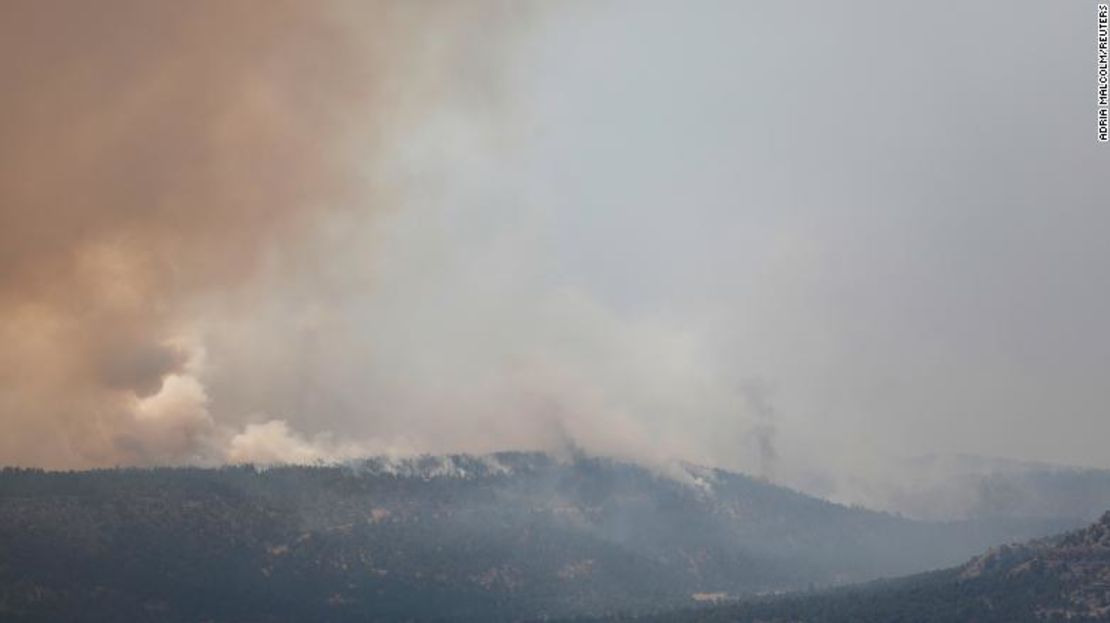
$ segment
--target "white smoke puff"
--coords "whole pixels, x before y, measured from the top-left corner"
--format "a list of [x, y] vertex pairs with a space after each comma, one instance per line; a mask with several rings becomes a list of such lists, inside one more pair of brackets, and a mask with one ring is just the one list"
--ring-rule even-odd
[[321, 433], [310, 439], [292, 428], [283, 420], [274, 419], [260, 423], [250, 423], [241, 431], [218, 423], [211, 412], [209, 395], [202, 380], [206, 372], [206, 350], [196, 338], [179, 337], [165, 345], [187, 355], [182, 371], [164, 376], [159, 389], [147, 397], [136, 397], [131, 413], [131, 427], [117, 438], [117, 446], [128, 454], [132, 461], [145, 464], [159, 463], [209, 465], [228, 462], [307, 464], [343, 460], [364, 454], [364, 449], [353, 443], [341, 444], [334, 442], [330, 433]]
[[366, 451], [357, 444], [335, 444], [328, 434], [321, 434], [310, 440], [296, 431], [292, 430], [284, 420], [275, 419], [262, 423], [247, 424], [243, 431], [231, 437], [229, 441], [226, 456], [227, 462], [235, 463], [286, 464], [306, 464], [334, 462], [351, 459], [365, 455]]
[[170, 374], [163, 379], [161, 388], [157, 393], [137, 400], [132, 413], [133, 426], [130, 431], [119, 439], [117, 445], [135, 455], [143, 462], [155, 459], [177, 463], [210, 463], [218, 453], [214, 448], [219, 442], [219, 431], [208, 409], [208, 397], [204, 387], [198, 379], [188, 374]]

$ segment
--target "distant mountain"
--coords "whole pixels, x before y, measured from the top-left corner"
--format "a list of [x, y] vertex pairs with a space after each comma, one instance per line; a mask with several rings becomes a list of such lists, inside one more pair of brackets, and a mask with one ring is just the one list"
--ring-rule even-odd
[[845, 483], [850, 498], [857, 499], [869, 507], [897, 511], [918, 519], [939, 520], [996, 517], [1052, 518], [1077, 520], [1086, 523], [1093, 521], [1110, 505], [1110, 470], [1088, 468], [957, 454], [953, 455], [929, 455], [901, 461], [893, 461], [882, 470], [874, 470], [866, 477]]
[[254, 468], [118, 470], [56, 473], [18, 469], [0, 470], [0, 621], [245, 621], [504, 620], [658, 610], [713, 599], [840, 584], [952, 565], [994, 544], [1063, 530], [1054, 521], [928, 523], [831, 503], [734, 473], [688, 465], [676, 466], [665, 475], [624, 462], [582, 457], [563, 462], [541, 454], [505, 453], [486, 456], [440, 456], [398, 461], [375, 459], [344, 466]]
[[[795, 595], [695, 610], [675, 611], [635, 619], [642, 623], [662, 622], [685, 623], [887, 623], [893, 621], [924, 623], [1009, 623], [1063, 621], [1077, 622], [1110, 621], [1110, 512], [1105, 513], [1100, 520], [1088, 527], [1062, 536], [1019, 545], [997, 547], [959, 567], [896, 580], [890, 580], [814, 594]], [[615, 617], [608, 621], [628, 621], [632, 617]]]

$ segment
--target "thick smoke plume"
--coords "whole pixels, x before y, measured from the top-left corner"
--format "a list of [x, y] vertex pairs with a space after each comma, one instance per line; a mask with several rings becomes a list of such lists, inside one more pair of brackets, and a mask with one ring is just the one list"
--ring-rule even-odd
[[357, 210], [364, 218], [388, 208], [388, 191], [373, 188], [373, 163], [387, 143], [437, 97], [456, 72], [465, 71], [473, 28], [499, 29], [501, 11], [492, 5], [466, 9], [438, 3], [245, 1], [149, 2], [140, 1], [48, 2], [14, 0], [0, 7], [0, 288], [0, 462], [59, 467], [280, 458], [282, 453], [309, 460], [320, 454], [316, 441], [300, 437], [282, 422], [256, 422], [242, 430], [228, 428], [213, 414], [204, 378], [207, 363], [197, 321], [216, 305], [250, 309], [250, 287], [266, 265], [308, 261], [304, 234], [339, 212]]
[[735, 414], [735, 396], [718, 380], [702, 335], [649, 317], [630, 316], [547, 271], [542, 242], [549, 207], [527, 205], [514, 196], [528, 171], [506, 165], [520, 126], [500, 97], [511, 75], [504, 44], [531, 18], [511, 3], [223, 2], [155, 3], [112, 0], [102, 3], [8, 3], [3, 6], [0, 78], [5, 95], [0, 121], [0, 402], [0, 462], [51, 467], [335, 460], [364, 454], [533, 449], [610, 454], [658, 464], [677, 457], [756, 468], [735, 445], [749, 425]]
[[[885, 464], [926, 453], [980, 454], [1105, 467], [1107, 315], [1105, 235], [1105, 152], [1088, 138], [1083, 10], [1026, 2], [1004, 16], [1007, 31], [1040, 33], [1021, 62], [982, 46], [982, 31], [998, 27], [998, 12], [922, 7], [914, 30], [891, 3], [864, 3], [849, 12], [819, 3], [652, 3], [553, 3], [336, 0], [8, 1], [0, 9], [0, 462], [63, 468], [131, 464], [330, 460], [367, 453], [478, 452], [511, 449], [603, 454], [659, 465], [674, 459], [734, 468], [835, 499], [913, 510], [874, 479], [907, 481]], [[828, 95], [818, 136], [805, 124], [814, 92]], [[764, 378], [775, 394], [736, 386], [742, 378]], [[910, 36], [917, 43], [895, 59], [884, 52]], [[798, 37], [822, 43], [819, 59], [795, 44]], [[1015, 104], [1000, 111], [994, 94], [1002, 88]], [[907, 125], [904, 101], [925, 102]], [[798, 66], [816, 67], [810, 82], [795, 79]], [[1017, 82], [999, 66], [1025, 71]]]

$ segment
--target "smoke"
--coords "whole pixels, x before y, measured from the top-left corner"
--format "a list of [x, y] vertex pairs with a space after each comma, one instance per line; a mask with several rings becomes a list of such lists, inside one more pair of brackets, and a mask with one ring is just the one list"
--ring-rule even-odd
[[775, 481], [776, 467], [779, 458], [776, 444], [776, 410], [771, 401], [772, 391], [766, 383], [756, 380], [749, 380], [741, 383], [741, 393], [748, 407], [753, 424], [749, 433], [755, 444], [759, 476], [769, 481]]
[[504, 45], [530, 16], [511, 5], [384, 2], [201, 2], [173, 5], [115, 0], [103, 3], [6, 3], [3, 9], [3, 147], [0, 151], [0, 412], [4, 417], [0, 462], [58, 467], [334, 460], [362, 454], [537, 449], [563, 454], [597, 452], [652, 462], [730, 458], [736, 448], [713, 440], [712, 428], [688, 426], [678, 413], [712, 422], [731, 408], [732, 397], [715, 384], [702, 336], [651, 315], [628, 314], [580, 288], [550, 279], [543, 239], [549, 215], [520, 200], [525, 171], [506, 167], [527, 129], [501, 97], [510, 72]]
[[[474, 28], [487, 27], [494, 33], [482, 43], [493, 47], [511, 12], [493, 4], [466, 8], [430, 3], [379, 2], [207, 1], [172, 3], [114, 0], [94, 3], [14, 1], [0, 7], [0, 137], [0, 418], [0, 461], [53, 466], [84, 466], [122, 463], [195, 462], [274, 457], [281, 447], [304, 459], [315, 457], [311, 444], [274, 421], [230, 433], [207, 387], [202, 318], [253, 305], [251, 286], [269, 265], [307, 263], [318, 250], [305, 243], [305, 234], [347, 210], [367, 219], [389, 207], [389, 189], [375, 187], [373, 165], [382, 150], [446, 92], [458, 72], [483, 85]], [[473, 100], [488, 95], [473, 87]]]
[[[1010, 48], [983, 48], [981, 32], [997, 26], [997, 11], [922, 8], [908, 36], [902, 8], [865, 1], [846, 11], [814, 4], [661, 3], [646, 11], [632, 3], [568, 4], [542, 12], [516, 2], [324, 1], [14, 2], [0, 8], [0, 462], [63, 468], [129, 464], [315, 461], [359, 455], [539, 449], [569, 456], [590, 452], [659, 465], [675, 459], [738, 469], [836, 499], [869, 502], [896, 498], [867, 483], [901, 474], [883, 466], [907, 455], [950, 452], [1105, 465], [1107, 331], [1110, 298], [1089, 284], [1105, 281], [1104, 153], [1088, 139], [1083, 11], [1026, 2], [1003, 16], [1007, 32], [1036, 32], [1040, 41], [1015, 65]], [[813, 123], [813, 93], [821, 93], [823, 115]], [[1000, 110], [993, 94], [1004, 90], [1014, 104]], [[922, 102], [907, 124], [904, 101]], [[797, 39], [820, 42], [816, 58]], [[1019, 81], [998, 67], [1022, 67]]]

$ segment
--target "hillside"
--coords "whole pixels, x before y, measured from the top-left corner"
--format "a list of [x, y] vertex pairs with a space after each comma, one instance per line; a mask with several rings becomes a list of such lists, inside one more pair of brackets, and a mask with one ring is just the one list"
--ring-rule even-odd
[[[1056, 621], [1110, 621], [1110, 511], [1091, 526], [1065, 535], [1018, 545], [996, 547], [958, 567], [896, 580], [878, 582], [816, 594], [805, 594], [636, 618], [639, 622], [712, 623], [857, 623], [901, 621], [924, 623], [1010, 623]], [[630, 620], [621, 616], [610, 621]]]
[[257, 468], [118, 470], [60, 473], [11, 469], [0, 472], [0, 620], [247, 621], [471, 619], [487, 620], [647, 611], [688, 605], [707, 595], [739, 596], [853, 582], [951, 565], [992, 544], [1051, 532], [1052, 522], [930, 524], [861, 509], [840, 506], [733, 473], [685, 465], [666, 476], [632, 465], [604, 459], [557, 460], [540, 454], [506, 453], [481, 457], [451, 456], [395, 461], [376, 459], [346, 466]]

